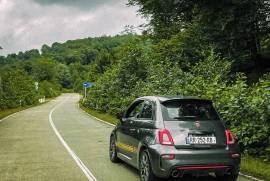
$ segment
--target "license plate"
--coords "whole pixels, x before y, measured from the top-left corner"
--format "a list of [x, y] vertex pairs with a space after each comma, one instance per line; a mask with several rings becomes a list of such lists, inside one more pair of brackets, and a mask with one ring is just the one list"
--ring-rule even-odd
[[211, 136], [209, 137], [193, 137], [190, 136], [186, 138], [186, 143], [189, 144], [216, 144], [216, 137]]

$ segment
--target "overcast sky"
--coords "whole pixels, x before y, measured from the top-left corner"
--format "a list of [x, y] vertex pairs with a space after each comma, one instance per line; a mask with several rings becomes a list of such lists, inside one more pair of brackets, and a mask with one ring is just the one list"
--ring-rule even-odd
[[0, 0], [0, 46], [4, 49], [0, 50], [0, 55], [5, 55], [9, 53], [16, 53], [35, 48], [39, 49], [44, 44], [50, 45], [54, 42], [64, 42], [67, 40], [105, 35], [113, 35], [118, 34], [123, 30], [125, 25], [132, 25], [137, 26], [144, 23], [146, 21], [136, 14], [137, 7], [126, 7], [127, 0]]

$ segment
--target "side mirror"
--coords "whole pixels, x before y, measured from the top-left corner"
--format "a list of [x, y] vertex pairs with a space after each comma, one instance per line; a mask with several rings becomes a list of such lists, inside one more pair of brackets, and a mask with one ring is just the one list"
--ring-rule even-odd
[[123, 117], [124, 117], [124, 113], [123, 112], [120, 112], [116, 113], [117, 120], [118, 118], [121, 122]]

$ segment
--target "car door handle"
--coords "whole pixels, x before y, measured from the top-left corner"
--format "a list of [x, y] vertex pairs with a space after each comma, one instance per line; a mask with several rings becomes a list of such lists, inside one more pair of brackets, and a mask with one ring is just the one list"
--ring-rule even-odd
[[130, 130], [130, 131], [135, 132], [137, 130], [133, 128], [131, 129]]

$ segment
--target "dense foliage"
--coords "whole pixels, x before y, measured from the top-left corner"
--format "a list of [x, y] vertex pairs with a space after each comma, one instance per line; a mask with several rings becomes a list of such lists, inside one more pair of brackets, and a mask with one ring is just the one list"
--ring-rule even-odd
[[15, 108], [21, 106], [31, 105], [37, 102], [38, 101], [34, 83], [34, 80], [30, 77], [26, 75], [23, 71], [17, 70], [13, 70], [9, 69], [11, 70], [6, 70], [5, 72], [1, 73], [1, 80], [0, 95], [0, 108], [4, 109], [7, 108]]
[[[269, 46], [270, 18], [270, 2], [263, 0], [207, 0], [158, 0], [154, 1], [146, 0], [129, 0], [129, 5], [137, 5], [140, 7], [139, 11], [142, 15], [150, 18], [150, 23], [149, 30], [154, 40], [158, 41], [161, 39], [168, 39], [180, 32], [190, 33], [190, 39], [191, 44], [197, 43], [196, 47], [200, 47], [206, 44], [211, 44], [223, 56], [227, 57], [235, 60], [233, 65], [234, 71], [245, 71], [251, 75], [254, 71], [257, 75], [261, 75], [263, 68], [262, 63], [270, 65], [264, 61], [265, 52]], [[260, 70], [255, 70], [255, 67]], [[196, 37], [193, 37], [194, 33]], [[258, 76], [254, 77], [258, 79]]]

